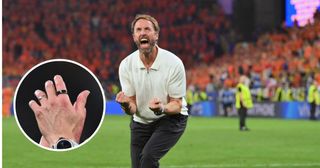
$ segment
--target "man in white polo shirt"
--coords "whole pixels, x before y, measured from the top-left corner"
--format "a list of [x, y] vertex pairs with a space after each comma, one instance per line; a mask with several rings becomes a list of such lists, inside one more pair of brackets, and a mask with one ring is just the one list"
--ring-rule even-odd
[[137, 15], [131, 25], [131, 29], [134, 41], [139, 49], [123, 59], [119, 67], [119, 75], [122, 91], [117, 94], [116, 101], [120, 103], [124, 111], [129, 115], [133, 115], [133, 119], [130, 125], [131, 129], [131, 152], [132, 168], [155, 168], [159, 167], [159, 161], [176, 143], [184, 132], [187, 122], [188, 115], [186, 106], [186, 102], [184, 98], [186, 91], [186, 79], [184, 66], [181, 60], [174, 54], [157, 46], [160, 29], [157, 21], [152, 17], [148, 15]]

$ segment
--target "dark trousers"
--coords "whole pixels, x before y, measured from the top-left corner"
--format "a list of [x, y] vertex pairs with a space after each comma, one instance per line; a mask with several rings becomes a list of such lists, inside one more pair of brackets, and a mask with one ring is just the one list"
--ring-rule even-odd
[[245, 124], [246, 120], [245, 122], [247, 114], [247, 108], [246, 108], [242, 106], [238, 109], [238, 112], [240, 120], [240, 129], [244, 128], [245, 126], [246, 128], [246, 122]]
[[229, 104], [228, 102], [227, 104], [223, 104], [224, 116], [227, 117], [228, 115], [229, 110], [232, 109], [232, 103]]
[[159, 161], [177, 142], [183, 133], [186, 127], [187, 121], [188, 116], [180, 115], [182, 114], [176, 114], [178, 115], [165, 116], [158, 120], [150, 124], [143, 124], [133, 121], [132, 121], [130, 125], [131, 129], [131, 154], [132, 168], [159, 168]]
[[308, 104], [310, 104], [310, 120], [316, 120], [315, 111], [316, 113], [316, 104], [317, 103], [313, 102]]

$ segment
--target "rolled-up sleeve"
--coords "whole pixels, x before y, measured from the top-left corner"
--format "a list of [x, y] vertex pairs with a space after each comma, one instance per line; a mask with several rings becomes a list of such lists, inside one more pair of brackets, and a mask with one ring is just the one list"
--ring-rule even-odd
[[127, 63], [126, 60], [124, 60], [120, 63], [119, 70], [119, 77], [122, 91], [124, 92], [126, 96], [133, 96], [135, 95], [135, 91], [133, 85], [130, 75], [130, 72], [128, 68], [129, 68]]
[[174, 67], [170, 76], [168, 88], [168, 93], [170, 97], [175, 98], [181, 98], [185, 96], [186, 94], [186, 76], [184, 66], [182, 62], [183, 61], [179, 61], [177, 65]]

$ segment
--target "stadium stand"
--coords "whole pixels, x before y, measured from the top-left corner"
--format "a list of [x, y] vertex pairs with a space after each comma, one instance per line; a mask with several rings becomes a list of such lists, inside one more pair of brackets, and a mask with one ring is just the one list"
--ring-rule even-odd
[[[320, 56], [320, 19], [318, 13], [314, 24], [310, 24], [302, 28], [296, 26], [292, 28], [283, 27], [281, 31], [267, 32], [258, 36], [256, 41], [250, 42], [243, 41], [237, 32], [233, 29], [230, 16], [226, 15], [223, 10], [216, 1], [177, 0], [145, 1], [138, 3], [132, 0], [112, 0], [108, 1], [98, 0], [36, 0], [32, 1], [24, 0], [3, 1], [3, 79], [4, 101], [13, 96], [13, 92], [8, 90], [14, 90], [23, 74], [34, 65], [45, 60], [56, 58], [65, 58], [74, 60], [86, 66], [98, 77], [106, 91], [107, 98], [112, 99], [114, 93], [119, 90], [118, 67], [121, 60], [130, 53], [136, 49], [130, 33], [130, 22], [137, 13], [147, 13], [152, 15], [159, 21], [161, 26], [159, 46], [172, 51], [182, 59], [187, 70], [188, 88], [199, 88], [193, 90], [203, 90], [212, 85], [219, 90], [224, 85], [234, 87], [239, 74], [243, 73], [249, 75], [251, 82], [251, 89], [255, 96], [269, 101], [274, 97], [276, 89], [281, 83], [287, 83], [295, 92], [294, 100], [305, 100], [299, 97], [301, 91], [305, 93], [313, 78], [320, 82], [320, 66], [319, 62]], [[210, 76], [216, 77], [213, 85]], [[3, 105], [7, 108], [11, 105]]]

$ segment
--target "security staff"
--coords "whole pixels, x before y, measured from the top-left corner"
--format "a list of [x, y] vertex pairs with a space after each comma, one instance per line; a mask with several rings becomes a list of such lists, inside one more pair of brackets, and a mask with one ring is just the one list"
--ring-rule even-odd
[[190, 87], [190, 88], [187, 89], [186, 94], [186, 99], [188, 111], [188, 113], [190, 113], [192, 106], [194, 102], [194, 89]]
[[292, 96], [292, 92], [290, 88], [288, 83], [284, 82], [283, 81], [282, 86], [281, 86], [276, 89], [275, 98], [274, 96], [274, 101], [282, 102], [291, 101], [293, 100]]
[[246, 78], [245, 76], [241, 76], [239, 80], [239, 82], [236, 87], [236, 108], [237, 108], [240, 120], [240, 131], [246, 131], [250, 130], [246, 127], [246, 123], [247, 111], [248, 109], [253, 107], [253, 104], [251, 94], [249, 89], [248, 86], [245, 85]]
[[196, 90], [193, 95], [193, 103], [202, 102], [202, 101], [206, 101], [208, 100], [208, 96], [204, 89], [199, 89], [201, 88], [196, 87]]
[[310, 118], [308, 119], [312, 120], [316, 120], [315, 111], [316, 113], [316, 107], [318, 103], [319, 105], [319, 92], [317, 88], [317, 83], [314, 79], [314, 82], [310, 86], [308, 90], [308, 100], [310, 107]]

